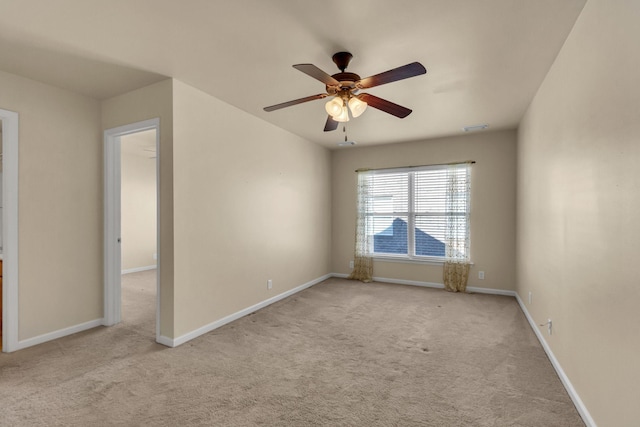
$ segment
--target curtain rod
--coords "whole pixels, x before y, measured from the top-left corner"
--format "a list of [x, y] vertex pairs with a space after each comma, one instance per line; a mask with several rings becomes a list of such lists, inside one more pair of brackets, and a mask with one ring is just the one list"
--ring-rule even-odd
[[469, 160], [470, 161], [464, 161], [448, 163], [434, 164], [427, 165], [407, 166], [392, 167], [372, 169], [368, 168], [361, 168], [354, 171], [356, 172], [375, 171], [382, 170], [401, 169], [416, 168], [432, 166], [446, 166], [450, 165], [469, 164], [474, 164], [477, 162]]

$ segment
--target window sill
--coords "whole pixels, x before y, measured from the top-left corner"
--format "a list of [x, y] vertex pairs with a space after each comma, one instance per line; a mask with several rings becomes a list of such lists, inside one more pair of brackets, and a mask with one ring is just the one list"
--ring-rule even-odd
[[[445, 262], [445, 260], [430, 258], [426, 258], [422, 259], [418, 258], [413, 258], [397, 256], [381, 256], [373, 256], [374, 261], [386, 262], [403, 263], [414, 264], [437, 265], [442, 266]], [[472, 266], [474, 265], [473, 261], [468, 263]]]

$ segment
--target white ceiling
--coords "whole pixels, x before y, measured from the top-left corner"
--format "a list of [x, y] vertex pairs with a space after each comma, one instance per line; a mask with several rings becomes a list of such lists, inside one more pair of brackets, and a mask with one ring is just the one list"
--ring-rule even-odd
[[324, 92], [324, 85], [290, 66], [299, 63], [312, 63], [330, 74], [338, 72], [330, 57], [337, 51], [348, 50], [355, 55], [348, 70], [365, 77], [418, 60], [427, 68], [427, 74], [365, 91], [414, 110], [412, 114], [403, 120], [371, 108], [347, 124], [348, 139], [367, 145], [424, 139], [461, 133], [464, 126], [488, 123], [491, 129], [515, 128], [570, 31], [586, 0], [296, 0], [106, 0], [0, 0], [0, 69], [103, 99], [159, 80], [167, 76], [174, 77], [286, 130], [333, 149], [344, 137], [341, 130], [323, 133], [326, 116], [322, 99], [269, 113], [261, 109], [266, 106]]

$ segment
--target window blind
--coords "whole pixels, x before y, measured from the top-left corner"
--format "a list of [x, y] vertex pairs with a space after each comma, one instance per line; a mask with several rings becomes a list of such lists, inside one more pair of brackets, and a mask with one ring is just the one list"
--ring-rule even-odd
[[372, 171], [368, 175], [367, 228], [371, 234], [372, 248], [372, 255], [422, 259], [431, 258], [442, 260], [469, 260], [470, 167], [470, 163]]

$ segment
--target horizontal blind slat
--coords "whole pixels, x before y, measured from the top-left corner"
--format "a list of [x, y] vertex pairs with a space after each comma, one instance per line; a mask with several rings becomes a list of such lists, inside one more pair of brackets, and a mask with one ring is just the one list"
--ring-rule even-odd
[[[374, 253], [416, 256], [445, 257], [465, 258], [468, 252], [469, 171], [469, 165], [456, 165], [420, 170], [402, 171], [386, 170], [369, 176], [367, 195], [368, 206], [367, 217], [373, 237]], [[409, 253], [413, 249], [408, 247], [409, 233], [414, 243], [413, 253]], [[413, 224], [413, 230], [409, 230], [409, 224]], [[411, 188], [414, 194], [408, 194]]]

